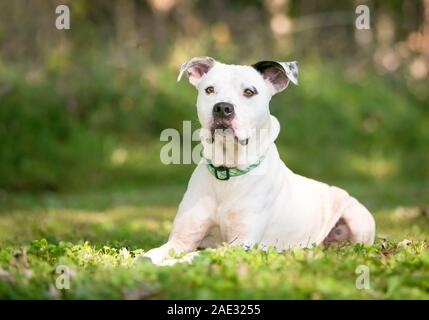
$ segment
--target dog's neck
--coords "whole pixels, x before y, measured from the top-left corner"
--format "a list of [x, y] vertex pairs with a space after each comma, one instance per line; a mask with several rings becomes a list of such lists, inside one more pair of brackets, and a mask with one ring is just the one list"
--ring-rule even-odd
[[224, 167], [244, 169], [259, 161], [265, 154], [270, 146], [275, 140], [279, 133], [279, 125], [278, 121], [275, 117], [270, 115], [258, 129], [253, 130], [248, 140], [248, 143], [244, 145], [240, 144], [237, 139], [231, 135], [227, 136], [215, 136], [211, 142], [211, 137], [201, 136], [201, 139], [203, 147], [203, 157], [210, 160], [213, 165], [217, 167]]

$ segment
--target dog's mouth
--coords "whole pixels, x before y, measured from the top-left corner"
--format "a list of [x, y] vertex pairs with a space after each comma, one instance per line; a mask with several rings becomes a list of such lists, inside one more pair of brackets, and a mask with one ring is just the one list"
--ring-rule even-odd
[[229, 130], [233, 131], [232, 126], [228, 124], [221, 122], [219, 123], [217, 123], [212, 126], [212, 132], [219, 131], [225, 131]]
[[210, 129], [212, 137], [213, 136], [217, 135], [221, 136], [234, 135], [234, 129], [232, 124], [231, 121], [226, 120], [222, 119], [215, 119], [212, 124]]
[[220, 122], [215, 122], [211, 127], [211, 135], [207, 140], [208, 143], [211, 144], [214, 142], [216, 136], [221, 137], [234, 136], [234, 139], [241, 145], [247, 145], [249, 141], [249, 138], [241, 139], [237, 136], [234, 129], [230, 123], [222, 121], [218, 121]]

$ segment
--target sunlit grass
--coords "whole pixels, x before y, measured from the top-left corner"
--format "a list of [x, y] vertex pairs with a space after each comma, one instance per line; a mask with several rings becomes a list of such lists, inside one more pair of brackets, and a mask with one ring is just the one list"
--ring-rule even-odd
[[[119, 298], [123, 299], [174, 298], [307, 298], [315, 299], [358, 298], [429, 298], [429, 260], [428, 245], [429, 222], [425, 206], [404, 206], [384, 201], [384, 205], [373, 204], [371, 208], [377, 221], [377, 243], [373, 246], [347, 245], [315, 248], [308, 250], [297, 249], [281, 253], [270, 251], [266, 253], [256, 249], [246, 252], [238, 248], [225, 247], [214, 250], [205, 250], [190, 264], [181, 264], [170, 267], [157, 267], [139, 256], [146, 250], [159, 245], [167, 239], [176, 208], [184, 188], [180, 185], [127, 191], [96, 191], [79, 194], [55, 195], [51, 194], [11, 196], [3, 203], [0, 218], [0, 298], [45, 298], [49, 299], [66, 298]], [[355, 269], [359, 265], [368, 265], [370, 272], [371, 290], [358, 290], [355, 285], [356, 277]], [[60, 265], [66, 265], [71, 271], [70, 290], [58, 290], [55, 285], [58, 275], [55, 268]], [[363, 201], [367, 201], [364, 189], [355, 187]], [[366, 188], [367, 195], [372, 192]]]

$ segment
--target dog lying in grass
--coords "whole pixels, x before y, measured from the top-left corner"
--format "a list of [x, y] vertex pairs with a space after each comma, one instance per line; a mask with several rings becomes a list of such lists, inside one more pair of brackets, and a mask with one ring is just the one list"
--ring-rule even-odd
[[278, 120], [270, 114], [269, 105], [271, 97], [287, 88], [290, 82], [296, 85], [298, 81], [298, 67], [296, 62], [261, 61], [250, 66], [223, 64], [209, 57], [196, 57], [181, 65], [178, 81], [185, 72], [190, 82], [198, 89], [197, 106], [198, 117], [201, 125], [202, 158], [192, 175], [186, 192], [181, 202], [167, 243], [144, 254], [156, 264], [162, 264], [172, 251], [176, 253], [190, 253], [199, 248], [216, 247], [225, 242], [247, 248], [257, 245], [274, 247], [280, 251], [296, 246], [307, 247], [317, 244], [341, 241], [372, 244], [375, 236], [375, 222], [369, 211], [359, 202], [344, 190], [293, 173], [280, 158], [275, 144], [280, 128]]

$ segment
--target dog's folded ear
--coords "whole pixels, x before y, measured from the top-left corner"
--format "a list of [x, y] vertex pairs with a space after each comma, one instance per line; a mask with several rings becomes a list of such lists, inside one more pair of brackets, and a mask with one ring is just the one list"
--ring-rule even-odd
[[275, 93], [279, 92], [287, 88], [290, 81], [296, 85], [298, 84], [298, 63], [295, 61], [287, 62], [265, 61], [259, 61], [251, 66], [260, 72], [264, 79], [269, 82], [272, 86]]
[[214, 65], [216, 61], [210, 57], [194, 57], [181, 65], [180, 70], [177, 80], [179, 82], [184, 72], [186, 71], [189, 79], [189, 82], [195, 86], [197, 86], [203, 75], [207, 73]]

